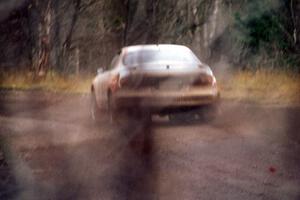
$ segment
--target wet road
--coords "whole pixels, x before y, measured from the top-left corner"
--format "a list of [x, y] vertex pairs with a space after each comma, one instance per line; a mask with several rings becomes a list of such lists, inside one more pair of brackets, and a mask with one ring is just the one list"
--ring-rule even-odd
[[5, 168], [0, 168], [0, 177], [10, 173], [10, 184], [0, 184], [0, 199], [148, 199], [254, 199], [300, 199], [300, 130], [299, 125], [300, 107], [266, 106], [228, 102], [222, 104], [222, 113], [216, 121], [209, 123], [200, 122], [188, 123], [172, 123], [163, 118], [153, 117], [153, 123], [147, 123], [137, 120], [132, 120], [117, 127], [106, 124], [96, 127], [89, 119], [89, 99], [87, 95], [54, 94], [37, 91], [28, 92], [16, 91], [0, 91], [0, 115], [1, 149], [7, 164]]

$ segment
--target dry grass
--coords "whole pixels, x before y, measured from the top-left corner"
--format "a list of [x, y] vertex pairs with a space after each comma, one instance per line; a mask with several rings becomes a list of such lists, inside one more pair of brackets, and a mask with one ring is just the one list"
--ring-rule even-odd
[[282, 71], [272, 71], [260, 70], [255, 72], [248, 72], [242, 71], [233, 73], [230, 79], [226, 81], [220, 81], [220, 84], [222, 95], [225, 99], [247, 101], [268, 104], [295, 104], [299, 105], [300, 95], [300, 75], [294, 73]]
[[38, 81], [34, 81], [32, 74], [27, 72], [28, 73], [17, 73], [19, 74], [11, 73], [6, 73], [1, 75], [1, 79], [0, 86], [2, 88], [19, 89], [23, 90], [32, 89], [40, 89], [53, 91], [58, 92], [83, 93], [89, 92], [91, 83], [93, 78], [92, 76], [87, 76], [81, 77], [72, 75], [65, 77], [53, 72], [49, 73], [45, 79]]
[[[219, 85], [221, 90], [221, 94], [224, 99], [239, 101], [245, 101], [268, 104], [295, 104], [299, 105], [300, 101], [300, 75], [281, 71], [269, 71], [261, 70], [254, 72], [248, 72], [242, 71], [233, 73], [225, 80], [219, 79]], [[60, 92], [79, 93], [85, 93], [89, 92], [91, 82], [93, 78], [93, 75], [82, 77], [73, 76], [63, 77], [62, 76], [52, 72], [43, 80], [39, 82], [33, 81], [32, 74], [28, 73], [9, 74], [7, 73], [0, 75], [1, 79], [0, 86], [1, 88], [24, 89], [42, 89]]]

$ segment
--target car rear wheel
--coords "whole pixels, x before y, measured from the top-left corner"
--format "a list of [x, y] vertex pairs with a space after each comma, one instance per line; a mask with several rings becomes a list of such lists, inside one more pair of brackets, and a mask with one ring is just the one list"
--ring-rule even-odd
[[134, 107], [118, 108], [115, 104], [113, 97], [114, 96], [109, 95], [108, 98], [108, 116], [110, 124], [117, 125], [132, 123], [138, 122], [145, 123], [151, 122], [151, 113], [146, 110], [141, 109]]
[[170, 122], [179, 123], [186, 123], [191, 122], [195, 120], [195, 116], [194, 113], [184, 113], [186, 112], [182, 113], [169, 114], [169, 118]]
[[200, 119], [205, 122], [210, 122], [214, 121], [217, 117], [219, 113], [219, 108], [218, 104], [214, 105], [209, 105], [202, 108], [198, 111], [198, 114]]
[[101, 116], [101, 112], [97, 104], [96, 98], [94, 93], [91, 93], [91, 103], [90, 114], [93, 122], [94, 121], [96, 123], [100, 122]]
[[169, 114], [169, 118], [170, 122], [179, 123], [185, 123], [204, 122], [211, 122], [215, 120], [218, 115], [219, 111], [219, 106], [217, 105], [206, 105], [208, 106], [203, 106], [197, 109], [187, 112], [183, 112], [171, 114]]
[[116, 106], [112, 95], [110, 94], [112, 93], [108, 93], [107, 101], [108, 107], [107, 105], [108, 109], [107, 111], [109, 123], [112, 125], [119, 125], [127, 118], [127, 114], [126, 110], [122, 110], [117, 108], [117, 106]]

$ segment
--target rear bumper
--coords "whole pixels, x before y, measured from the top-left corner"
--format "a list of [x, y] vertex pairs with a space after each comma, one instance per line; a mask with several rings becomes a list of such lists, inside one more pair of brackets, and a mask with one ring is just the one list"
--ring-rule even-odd
[[114, 101], [115, 105], [119, 108], [129, 107], [142, 108], [156, 110], [178, 108], [193, 107], [197, 107], [205, 105], [209, 105], [214, 104], [218, 102], [220, 96], [217, 88], [198, 88], [194, 89], [175, 91], [167, 91], [149, 90], [137, 91], [121, 90], [117, 91], [114, 95]]

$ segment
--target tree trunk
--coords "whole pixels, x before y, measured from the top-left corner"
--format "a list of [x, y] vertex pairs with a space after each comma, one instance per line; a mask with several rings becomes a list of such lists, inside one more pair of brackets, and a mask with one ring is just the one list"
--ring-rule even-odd
[[54, 22], [53, 27], [53, 33], [54, 35], [52, 39], [53, 39], [54, 56], [55, 60], [54, 62], [55, 66], [55, 69], [62, 73], [63, 69], [63, 66], [61, 54], [62, 43], [61, 42], [61, 34], [60, 36], [61, 30], [61, 20], [59, 7], [59, 3], [61, 3], [57, 0], [54, 0], [53, 5], [54, 14], [53, 19]]
[[123, 33], [122, 46], [126, 46], [127, 44], [127, 36], [129, 28], [130, 18], [130, 5], [131, 1], [129, 0], [127, 0], [125, 3], [125, 10], [126, 8], [125, 15], [126, 15], [125, 18], [124, 31]]
[[79, 76], [80, 68], [80, 50], [77, 46], [76, 48], [75, 53], [76, 64], [75, 62], [76, 69], [75, 72], [76, 70], [76, 75]]
[[34, 40], [32, 61], [34, 73], [34, 79], [39, 80], [45, 78], [50, 67], [50, 60], [51, 44], [50, 40], [51, 36], [52, 16], [52, 9], [51, 0], [43, 2], [36, 0], [33, 2], [33, 6], [36, 12], [36, 15], [34, 15], [32, 26], [36, 26], [37, 24], [37, 29], [33, 28], [34, 33], [32, 35], [32, 40]]
[[146, 43], [157, 43], [158, 41], [156, 31], [156, 15], [158, 3], [158, 0], [148, 0], [146, 3], [146, 16], [148, 21], [148, 25], [147, 30], [148, 32], [146, 36]]
[[71, 22], [70, 28], [67, 35], [62, 47], [61, 55], [63, 62], [64, 73], [68, 72], [67, 71], [67, 68], [68, 64], [69, 63], [64, 62], [67, 61], [68, 62], [69, 58], [69, 53], [71, 49], [72, 43], [72, 39], [75, 28], [80, 12], [81, 0], [75, 0], [73, 1], [74, 7], [74, 11]]

